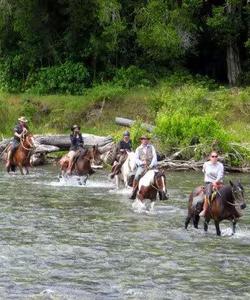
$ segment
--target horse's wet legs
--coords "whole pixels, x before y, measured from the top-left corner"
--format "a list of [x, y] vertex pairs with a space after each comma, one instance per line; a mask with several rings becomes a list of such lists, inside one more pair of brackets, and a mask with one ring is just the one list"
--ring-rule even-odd
[[29, 174], [29, 171], [27, 167], [25, 167], [26, 176], [27, 175]]
[[204, 231], [207, 232], [208, 228], [208, 226], [210, 219], [205, 219], [204, 224]]
[[221, 236], [221, 233], [219, 225], [219, 221], [215, 220], [214, 219], [214, 223], [216, 228], [216, 232], [218, 236]]
[[236, 220], [233, 220], [232, 223], [233, 227], [232, 225], [232, 233], [235, 234], [236, 230], [236, 222], [237, 224]]
[[185, 228], [186, 230], [188, 226], [191, 219], [191, 217], [189, 214], [186, 218], [185, 223]]
[[24, 175], [23, 168], [21, 165], [18, 165], [19, 169], [21, 173], [21, 175]]
[[198, 216], [200, 215], [195, 215], [193, 218], [193, 224], [196, 229], [198, 229], [198, 225], [200, 217]]

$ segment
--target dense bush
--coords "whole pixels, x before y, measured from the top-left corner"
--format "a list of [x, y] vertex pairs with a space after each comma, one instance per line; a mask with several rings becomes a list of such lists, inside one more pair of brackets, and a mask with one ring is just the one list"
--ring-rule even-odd
[[133, 65], [127, 68], [123, 67], [117, 70], [113, 80], [114, 83], [124, 87], [126, 88], [137, 87], [145, 87], [150, 85], [152, 80], [152, 75], [150, 79], [150, 74], [149, 74], [144, 70]]
[[89, 78], [89, 74], [86, 68], [83, 64], [79, 63], [75, 63], [68, 61], [61, 65], [51, 67], [43, 68], [37, 72], [30, 75], [26, 83], [26, 89], [31, 92], [35, 93], [44, 94], [82, 94], [87, 86]]
[[195, 153], [199, 156], [208, 152], [215, 148], [219, 151], [224, 152], [228, 150], [228, 144], [230, 140], [229, 136], [218, 122], [212, 117], [208, 115], [206, 116], [189, 116], [180, 112], [177, 112], [170, 115], [168, 115], [161, 113], [158, 117], [156, 121], [156, 127], [155, 132], [160, 139], [162, 144], [166, 151], [170, 153], [175, 150], [179, 148], [191, 146], [201, 144], [204, 150], [204, 153]]

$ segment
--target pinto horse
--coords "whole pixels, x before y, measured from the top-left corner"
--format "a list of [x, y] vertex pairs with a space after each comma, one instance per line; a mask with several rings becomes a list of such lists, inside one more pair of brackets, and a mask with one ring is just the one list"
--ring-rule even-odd
[[135, 152], [127, 152], [127, 157], [125, 161], [121, 167], [121, 171], [119, 174], [115, 175], [116, 188], [118, 189], [120, 185], [121, 182], [124, 183], [125, 188], [127, 188], [130, 186], [132, 186], [132, 183], [136, 167], [135, 158]]
[[[73, 174], [79, 176], [88, 176], [94, 173], [94, 172], [92, 168], [92, 163], [97, 164], [101, 163], [100, 162], [100, 153], [98, 149], [98, 146], [94, 146], [91, 148], [89, 148], [85, 150], [81, 150], [77, 152], [73, 163], [72, 172]], [[66, 173], [68, 166], [69, 162], [69, 158], [67, 154], [63, 156], [59, 162], [59, 163], [61, 167], [61, 173], [63, 177]]]
[[[17, 166], [18, 167], [22, 175], [24, 175], [24, 169], [27, 175], [29, 172], [28, 168], [30, 165], [30, 157], [32, 153], [32, 152], [36, 146], [36, 143], [34, 138], [32, 134], [27, 132], [28, 133], [23, 134], [20, 139], [20, 144], [16, 151], [15, 152], [12, 159], [10, 163], [10, 167], [6, 169], [8, 173], [11, 171], [15, 171]], [[11, 145], [7, 148], [7, 154], [10, 149]]]
[[137, 197], [142, 202], [146, 199], [148, 199], [152, 201], [152, 202], [156, 200], [157, 196], [158, 193], [159, 195], [159, 199], [162, 200], [166, 200], [168, 199], [166, 186], [166, 178], [164, 172], [160, 170], [154, 170], [148, 170], [142, 178], [140, 179], [139, 184]]
[[[219, 223], [224, 220], [230, 220], [232, 223], [233, 235], [236, 229], [236, 224], [241, 215], [238, 209], [245, 209], [246, 203], [244, 197], [244, 188], [239, 181], [236, 185], [230, 180], [230, 185], [226, 185], [219, 189], [211, 203], [205, 216], [204, 229], [207, 232], [210, 219], [214, 220], [217, 235], [220, 236], [221, 234]], [[199, 218], [199, 214], [202, 209], [205, 195], [204, 194], [204, 187], [199, 187], [189, 196], [188, 213], [185, 223], [186, 230], [191, 219], [193, 220], [194, 227], [198, 229]]]

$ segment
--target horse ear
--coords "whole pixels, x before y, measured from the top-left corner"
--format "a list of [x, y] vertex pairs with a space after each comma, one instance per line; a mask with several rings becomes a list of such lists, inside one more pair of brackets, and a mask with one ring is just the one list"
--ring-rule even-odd
[[229, 181], [230, 184], [233, 188], [234, 184], [230, 179]]

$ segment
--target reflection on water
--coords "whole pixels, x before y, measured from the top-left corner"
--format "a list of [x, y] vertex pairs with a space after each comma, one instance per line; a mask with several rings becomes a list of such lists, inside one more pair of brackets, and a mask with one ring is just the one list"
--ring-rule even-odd
[[[10, 176], [0, 171], [0, 239], [1, 243], [0, 264], [1, 268], [0, 287], [0, 299], [197, 299], [201, 298], [214, 299], [250, 299], [249, 281], [250, 275], [250, 210], [248, 206], [237, 228], [236, 236], [231, 236], [231, 226], [227, 221], [221, 225], [223, 237], [217, 237], [212, 221], [207, 234], [203, 233], [202, 223], [197, 231], [190, 226], [188, 231], [184, 230], [188, 194], [194, 186], [202, 183], [202, 176], [198, 173], [169, 173], [167, 177], [170, 197], [167, 201], [155, 203], [154, 214], [135, 213], [126, 191], [118, 192], [103, 171], [98, 172], [83, 186], [78, 185], [77, 181], [64, 185], [57, 177], [57, 170], [50, 167], [33, 169], [29, 177]], [[246, 189], [246, 199], [250, 198], [249, 175], [230, 175], [232, 179], [240, 178]]]

